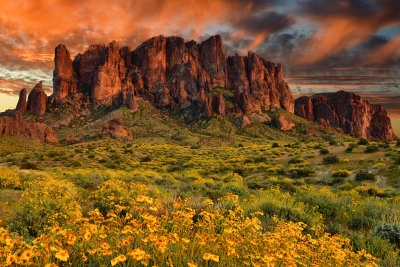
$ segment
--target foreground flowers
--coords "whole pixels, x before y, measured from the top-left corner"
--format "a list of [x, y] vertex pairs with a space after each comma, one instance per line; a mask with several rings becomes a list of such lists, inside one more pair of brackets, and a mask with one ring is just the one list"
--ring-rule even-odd
[[142, 194], [130, 200], [128, 205], [115, 204], [112, 210], [105, 215], [98, 210], [90, 211], [87, 217], [74, 218], [63, 225], [55, 225], [44, 234], [38, 237], [31, 243], [26, 242], [22, 238], [10, 233], [6, 228], [0, 226], [0, 266], [9, 266], [13, 264], [41, 266], [47, 266], [69, 264], [73, 266], [91, 265], [132, 266], [235, 266], [297, 266], [301, 265], [334, 266], [374, 266], [377, 259], [362, 251], [357, 253], [353, 252], [348, 239], [323, 233], [320, 229], [311, 229], [306, 235], [303, 231], [306, 224], [286, 222], [274, 218], [274, 227], [268, 231], [262, 227], [256, 213], [248, 217], [244, 216], [242, 208], [238, 205], [236, 196], [230, 195], [220, 202], [220, 206], [229, 208], [217, 208], [210, 200], [194, 208], [190, 200], [178, 200], [165, 203]]

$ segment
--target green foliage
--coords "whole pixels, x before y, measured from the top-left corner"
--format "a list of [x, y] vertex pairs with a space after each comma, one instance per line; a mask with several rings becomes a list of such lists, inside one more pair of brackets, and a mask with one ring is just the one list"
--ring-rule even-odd
[[375, 145], [368, 145], [364, 151], [366, 153], [371, 153], [379, 151], [379, 147]]
[[363, 138], [359, 140], [358, 144], [361, 145], [367, 145], [368, 144], [368, 140], [367, 140]]
[[400, 228], [398, 224], [392, 223], [384, 223], [375, 227], [372, 233], [375, 236], [388, 240], [393, 244], [397, 245], [399, 248], [400, 244]]
[[335, 155], [331, 155], [323, 158], [323, 163], [326, 164], [334, 164], [339, 162], [339, 160], [337, 156]]
[[351, 173], [349, 173], [351, 172], [345, 169], [340, 169], [338, 170], [332, 171], [331, 174], [332, 177], [346, 177], [350, 176]]
[[376, 179], [375, 175], [374, 174], [367, 171], [362, 170], [362, 171], [357, 172], [356, 177], [355, 175], [355, 180], [359, 182], [364, 181], [375, 181]]
[[324, 155], [329, 154], [329, 150], [325, 148], [323, 149], [322, 149], [318, 152], [322, 155]]
[[57, 223], [63, 224], [69, 219], [81, 216], [81, 208], [77, 201], [77, 190], [70, 182], [51, 179], [47, 179], [45, 180], [33, 182], [24, 192], [18, 206], [15, 211], [10, 222], [10, 227], [14, 230], [25, 236], [37, 237], [39, 235], [45, 230], [45, 228]]

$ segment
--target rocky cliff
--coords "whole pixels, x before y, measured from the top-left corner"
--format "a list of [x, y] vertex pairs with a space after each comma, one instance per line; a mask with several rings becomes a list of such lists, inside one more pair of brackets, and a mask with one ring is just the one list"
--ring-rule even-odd
[[[283, 73], [281, 65], [276, 65], [251, 52], [246, 57], [236, 56], [227, 58], [225, 52], [221, 37], [216, 35], [200, 43], [194, 41], [186, 42], [183, 38], [158, 36], [146, 41], [132, 51], [127, 47], [120, 48], [115, 41], [107, 45], [92, 45], [82, 54], [78, 54], [72, 62], [70, 54], [64, 45], [59, 45], [55, 51], [55, 68], [53, 76], [54, 93], [52, 97], [56, 103], [62, 103], [67, 96], [74, 93], [84, 93], [95, 104], [110, 104], [122, 98], [124, 102], [133, 104], [135, 96], [143, 97], [158, 107], [181, 108], [193, 104], [201, 106], [206, 117], [211, 117], [214, 111], [222, 116], [227, 113], [252, 113], [267, 110], [273, 105], [294, 112], [294, 100], [290, 90], [283, 78]], [[216, 87], [228, 88], [234, 92], [235, 99], [234, 108], [228, 110], [222, 97], [209, 94]], [[125, 100], [129, 94], [129, 103]]]
[[398, 139], [395, 135], [392, 128], [390, 119], [387, 115], [386, 111], [382, 106], [370, 104], [354, 93], [342, 91], [334, 93], [318, 94], [310, 97], [304, 96], [295, 100], [295, 114], [306, 119], [317, 122], [324, 127], [342, 132], [349, 135], [359, 138], [394, 140]]
[[42, 83], [40, 82], [32, 89], [28, 97], [28, 102], [26, 101], [27, 93], [27, 89], [22, 89], [20, 92], [18, 104], [15, 110], [9, 110], [0, 114], [0, 136], [11, 135], [21, 135], [39, 142], [53, 143], [57, 143], [58, 139], [56, 134], [52, 128], [42, 123], [25, 121], [22, 116], [28, 112], [37, 115], [41, 115], [46, 112], [47, 97], [42, 88]]

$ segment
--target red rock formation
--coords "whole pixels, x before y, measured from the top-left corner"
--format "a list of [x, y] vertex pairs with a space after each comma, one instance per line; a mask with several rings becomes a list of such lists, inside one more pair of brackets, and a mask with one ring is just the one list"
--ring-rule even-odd
[[53, 73], [53, 96], [56, 102], [62, 101], [65, 97], [69, 95], [77, 92], [77, 83], [75, 75], [73, 69], [72, 60], [71, 62], [70, 54], [68, 50], [65, 46], [60, 44], [56, 47], [55, 52], [55, 56], [54, 61], [55, 65], [55, 69]]
[[[294, 101], [287, 84], [283, 81], [282, 66], [268, 62], [251, 52], [246, 58], [237, 56], [226, 59], [221, 36], [214, 36], [199, 44], [194, 41], [186, 42], [183, 38], [158, 36], [146, 41], [132, 51], [126, 47], [119, 49], [118, 45], [114, 42], [105, 47], [104, 45], [92, 45], [84, 54], [78, 54], [72, 63], [72, 76], [68, 50], [62, 45], [56, 49], [54, 85], [55, 95], [64, 97], [66, 91], [71, 91], [69, 81], [77, 80], [77, 92], [86, 94], [97, 104], [103, 104], [118, 99], [117, 95], [124, 95], [127, 88], [133, 88], [136, 94], [161, 107], [183, 108], [195, 101], [201, 106], [205, 105], [208, 95], [216, 86], [230, 88], [234, 91], [235, 99], [235, 112], [251, 113], [268, 110], [271, 104], [293, 112]], [[215, 99], [215, 105], [223, 104]]]
[[359, 96], [349, 92], [341, 91], [334, 93], [319, 94], [309, 97], [302, 97], [296, 100], [295, 114], [301, 117], [315, 121], [327, 128], [339, 131], [358, 138], [378, 139], [385, 140], [397, 140], [392, 128], [390, 120], [385, 109], [379, 105], [373, 105], [364, 100]]
[[113, 119], [105, 124], [102, 129], [103, 137], [107, 138], [126, 139], [132, 139], [132, 133], [130, 130], [121, 120], [117, 119]]
[[286, 82], [284, 82], [282, 68], [280, 64], [276, 65], [263, 59], [254, 53], [253, 52], [249, 52], [247, 57], [234, 56], [228, 58], [228, 67], [229, 85], [234, 91], [236, 106], [245, 113], [261, 112], [269, 109], [270, 106], [274, 106], [282, 108], [292, 112], [294, 111], [294, 100], [290, 90]]
[[24, 115], [27, 111], [27, 99], [26, 101], [27, 95], [27, 90], [25, 89], [23, 89], [20, 91], [19, 98], [16, 108], [16, 112], [17, 111], [22, 115]]
[[0, 116], [0, 136], [13, 135], [20, 135], [39, 142], [54, 143], [58, 143], [58, 139], [57, 136], [51, 127], [41, 123], [32, 122], [28, 122], [24, 121], [20, 112], [17, 111], [11, 114], [4, 116]]
[[124, 60], [121, 58], [118, 44], [114, 41], [105, 48], [104, 55], [95, 73], [93, 78], [92, 99], [94, 102], [99, 101], [112, 96], [116, 95], [120, 93], [130, 84], [125, 84], [124, 87], [123, 81], [125, 77], [126, 71]]
[[43, 91], [42, 86], [42, 82], [37, 83], [30, 93], [28, 97], [27, 108], [27, 112], [29, 112], [38, 115], [43, 115], [46, 111], [46, 107], [48, 98], [45, 92]]
[[311, 121], [314, 121], [313, 104], [311, 98], [306, 96], [303, 96], [295, 100], [295, 113], [296, 115]]
[[276, 119], [275, 122], [275, 126], [279, 129], [285, 131], [287, 131], [293, 128], [295, 125], [291, 119], [286, 117], [284, 114], [280, 113]]

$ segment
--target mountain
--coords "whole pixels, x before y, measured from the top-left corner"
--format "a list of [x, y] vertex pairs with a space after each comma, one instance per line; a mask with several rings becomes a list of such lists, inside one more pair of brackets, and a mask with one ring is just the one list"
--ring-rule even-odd
[[[115, 41], [107, 45], [92, 45], [82, 54], [78, 54], [72, 61], [68, 49], [63, 45], [59, 45], [55, 50], [55, 68], [53, 76], [53, 82], [54, 92], [52, 96], [55, 103], [63, 103], [68, 95], [76, 93], [82, 93], [96, 105], [109, 105], [117, 100], [121, 100], [126, 103], [128, 94], [142, 97], [158, 107], [181, 108], [193, 104], [203, 107], [203, 111], [206, 117], [210, 118], [213, 112], [223, 115], [234, 112], [253, 113], [268, 110], [271, 105], [282, 108], [293, 113], [294, 109], [294, 100], [287, 84], [283, 79], [283, 72], [280, 64], [276, 65], [263, 59], [250, 51], [246, 57], [236, 56], [226, 58], [221, 37], [217, 35], [210, 38], [201, 43], [197, 43], [193, 41], [187, 42], [182, 38], [157, 36], [148, 40], [132, 51], [127, 47], [120, 48]], [[229, 88], [233, 90], [235, 103], [234, 107], [227, 107], [221, 94], [216, 96], [209, 93], [216, 87]]]
[[363, 138], [385, 140], [397, 140], [392, 128], [390, 119], [387, 115], [386, 109], [379, 105], [374, 105], [364, 100], [359, 96], [351, 92], [339, 91], [335, 93], [316, 94], [310, 97], [304, 96], [295, 100], [295, 114], [310, 121], [314, 121], [327, 128], [342, 132], [349, 135], [359, 138]]
[[[379, 106], [370, 105], [353, 94], [342, 92], [338, 93], [339, 97], [325, 96], [308, 98], [304, 97], [295, 101], [288, 85], [284, 80], [282, 66], [268, 61], [249, 51], [247, 56], [226, 56], [221, 37], [216, 35], [200, 43], [193, 41], [186, 42], [183, 38], [158, 36], [149, 39], [133, 50], [127, 47], [121, 47], [114, 41], [106, 45], [101, 44], [91, 45], [85, 52], [77, 54], [73, 60], [69, 51], [65, 45], [60, 44], [55, 49], [53, 80], [53, 94], [49, 97], [44, 93], [41, 83], [37, 84], [26, 99], [27, 91], [22, 89], [16, 110], [6, 112], [1, 116], [15, 119], [3, 119], [3, 125], [0, 129], [0, 135], [11, 134], [33, 135], [25, 127], [17, 128], [26, 119], [28, 123], [44, 122], [56, 129], [64, 125], [68, 126], [71, 121], [93, 123], [84, 119], [91, 113], [100, 114], [99, 110], [106, 108], [128, 106], [131, 112], [136, 112], [139, 107], [138, 102], [146, 101], [152, 106], [176, 115], [176, 111], [182, 112], [186, 123], [195, 123], [203, 119], [209, 120], [219, 115], [227, 117], [232, 127], [243, 128], [255, 123], [264, 123], [284, 131], [296, 131], [295, 119], [289, 114], [294, 113], [299, 116], [312, 121], [317, 121], [322, 126], [357, 137], [394, 140], [397, 138], [394, 134], [385, 110]], [[122, 129], [127, 122], [123, 125], [114, 123], [104, 129]], [[37, 140], [42, 141], [56, 140], [56, 138], [46, 138], [44, 134], [40, 134]], [[67, 116], [65, 112], [68, 106], [73, 108]], [[284, 111], [279, 114], [275, 114], [276, 109]], [[275, 110], [270, 114], [271, 106]], [[108, 133], [103, 136], [114, 136]]]

